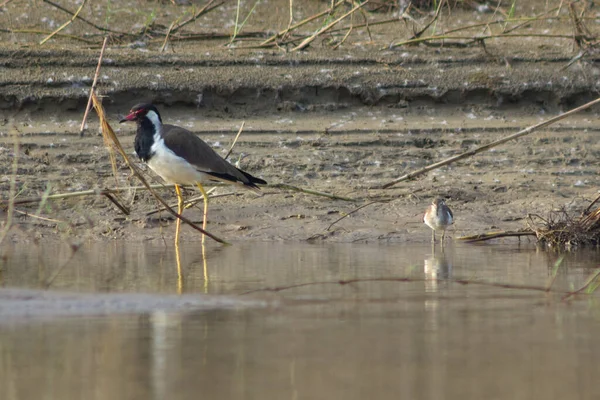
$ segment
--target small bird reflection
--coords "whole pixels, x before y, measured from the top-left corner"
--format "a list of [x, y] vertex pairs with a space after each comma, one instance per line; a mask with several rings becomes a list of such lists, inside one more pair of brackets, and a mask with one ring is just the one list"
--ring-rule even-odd
[[434, 292], [438, 290], [438, 284], [442, 281], [451, 278], [452, 274], [452, 260], [451, 256], [447, 256], [443, 248], [442, 250], [437, 252], [434, 250], [431, 257], [424, 259], [425, 288], [426, 292]]

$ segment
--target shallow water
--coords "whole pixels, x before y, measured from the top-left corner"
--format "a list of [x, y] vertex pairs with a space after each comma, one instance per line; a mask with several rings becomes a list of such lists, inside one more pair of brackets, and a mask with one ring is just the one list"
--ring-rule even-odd
[[[562, 302], [559, 294], [443, 281], [448, 278], [544, 287], [548, 284], [557, 256], [528, 247], [450, 245], [433, 252], [430, 246], [328, 245], [266, 243], [238, 244], [226, 247], [206, 246], [206, 272], [200, 246], [187, 244], [182, 249], [184, 296], [180, 296], [172, 246], [152, 244], [122, 246], [115, 242], [82, 247], [73, 255], [68, 245], [18, 246], [5, 253], [1, 282], [4, 287], [25, 289], [21, 292], [5, 291], [0, 304], [12, 301], [33, 304], [20, 315], [0, 306], [0, 398], [126, 399], [249, 398], [454, 398], [592, 398], [596, 393], [600, 307], [597, 296]], [[572, 290], [581, 286], [599, 261], [600, 253], [583, 252], [565, 256], [552, 287], [557, 290]], [[270, 292], [260, 290], [313, 282], [309, 285]], [[414, 282], [367, 280], [381, 278], [411, 278]], [[335, 281], [362, 278], [365, 282], [341, 285]], [[51, 293], [34, 291], [50, 282]]]

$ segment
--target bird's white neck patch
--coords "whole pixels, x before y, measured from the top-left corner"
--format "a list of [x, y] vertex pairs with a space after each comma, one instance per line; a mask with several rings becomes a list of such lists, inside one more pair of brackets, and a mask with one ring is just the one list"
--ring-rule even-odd
[[152, 124], [154, 128], [154, 134], [160, 134], [161, 130], [162, 124], [159, 117], [157, 113], [151, 110], [147, 112], [146, 117]]

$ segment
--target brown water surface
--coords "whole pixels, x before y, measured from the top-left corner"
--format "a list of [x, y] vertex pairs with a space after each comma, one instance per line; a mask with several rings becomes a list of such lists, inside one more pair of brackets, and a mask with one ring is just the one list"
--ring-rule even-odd
[[[71, 259], [71, 249], [60, 246], [19, 246], [7, 253], [1, 280], [6, 289], [0, 290], [0, 396], [6, 400], [37, 398], [76, 399], [252, 399], [387, 398], [588, 399], [596, 395], [599, 349], [595, 344], [600, 331], [600, 309], [597, 297], [586, 297], [562, 303], [559, 294], [449, 282], [446, 278], [545, 286], [558, 256], [527, 247], [450, 245], [433, 252], [430, 246], [328, 245], [257, 243], [221, 247], [207, 246], [206, 275], [199, 245], [186, 245], [183, 249], [184, 278], [183, 295], [177, 295], [177, 277], [171, 245], [103, 243], [99, 245], [84, 245]], [[600, 256], [593, 252], [565, 256], [553, 286], [557, 290], [570, 290], [583, 284]], [[244, 292], [304, 283], [380, 277], [411, 277], [415, 282], [370, 281], [346, 285], [323, 283], [272, 292]], [[36, 290], [52, 276], [51, 292]]]

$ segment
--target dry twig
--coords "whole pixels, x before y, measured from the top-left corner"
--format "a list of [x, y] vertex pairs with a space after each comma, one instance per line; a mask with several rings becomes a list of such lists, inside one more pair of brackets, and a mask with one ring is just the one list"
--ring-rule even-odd
[[224, 158], [226, 160], [228, 159], [232, 152], [234, 147], [238, 140], [243, 130], [245, 123], [245, 121], [243, 121], [237, 134], [229, 149]]
[[201, 16], [217, 8], [225, 3], [225, 1], [220, 1], [216, 4], [212, 4], [216, 2], [214, 0], [210, 0], [193, 16], [176, 27], [171, 30], [172, 34], [174, 34], [182, 28], [190, 23], [195, 21]]
[[509, 141], [529, 134], [539, 129], [553, 124], [572, 115], [584, 110], [596, 104], [600, 103], [600, 98], [597, 99], [569, 111], [558, 116], [554, 117], [535, 125], [529, 127], [516, 133], [501, 139], [455, 156], [449, 158], [445, 160], [430, 165], [413, 172], [400, 177], [382, 186], [383, 189], [388, 188], [400, 182], [414, 178], [441, 167], [472, 156]]
[[108, 32], [120, 35], [130, 35], [129, 33], [117, 31], [102, 27], [88, 20], [65, 8], [60, 5], [55, 3], [50, 0], [41, 0], [44, 2], [70, 15], [91, 26], [100, 31]]
[[352, 15], [354, 12], [363, 7], [370, 1], [367, 0], [362, 3], [359, 3], [348, 12], [343, 15], [324, 27], [320, 29], [312, 35], [304, 40], [298, 46], [294, 47], [291, 51], [296, 51], [304, 49], [307, 46], [319, 36], [324, 33], [331, 29], [331, 28], [350, 15]]
[[340, 6], [345, 3], [345, 0], [339, 0], [333, 4], [332, 4], [330, 8], [323, 11], [305, 19], [297, 23], [292, 26], [288, 26], [288, 28], [284, 30], [277, 33], [271, 37], [260, 44], [260, 46], [272, 45], [272, 43], [278, 38], [287, 36], [290, 32], [306, 24], [324, 16], [333, 13], [334, 10]]
[[3, 229], [0, 233], [0, 245], [7, 236], [10, 230], [12, 225], [13, 213], [15, 204], [16, 188], [16, 182], [18, 170], [19, 143], [15, 136], [14, 149], [14, 154], [12, 166], [11, 177], [7, 202], [8, 203], [7, 212], [7, 217]]
[[73, 15], [71, 19], [66, 22], [48, 36], [42, 40], [39, 44], [42, 45], [55, 35], [72, 23], [78, 16], [78, 15], [81, 11], [85, 5], [87, 0], [83, 0], [81, 5]]
[[319, 196], [326, 197], [332, 199], [353, 202], [357, 201], [356, 199], [352, 199], [347, 197], [340, 196], [318, 191], [309, 189], [305, 189], [291, 185], [285, 184], [268, 184], [267, 187], [287, 190], [304, 193]]
[[374, 204], [379, 204], [386, 203], [391, 201], [391, 199], [387, 199], [389, 200], [379, 200], [370, 202], [360, 206], [349, 212], [345, 214], [330, 224], [326, 229], [326, 231], [328, 231], [336, 224], [342, 220], [357, 212], [362, 209]]
[[485, 241], [505, 237], [515, 237], [536, 236], [536, 233], [528, 229], [527, 230], [511, 231], [507, 231], [491, 232], [487, 233], [468, 236], [462, 236], [455, 239], [457, 240], [464, 241], [470, 243]]
[[83, 136], [85, 124], [87, 119], [87, 117], [92, 105], [92, 96], [95, 90], [101, 66], [104, 53], [108, 39], [108, 36], [104, 38], [104, 39], [98, 60], [98, 62], [90, 92], [88, 100], [82, 122], [80, 128], [80, 136]]

